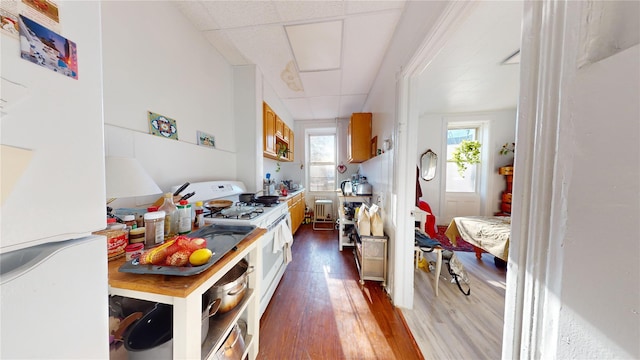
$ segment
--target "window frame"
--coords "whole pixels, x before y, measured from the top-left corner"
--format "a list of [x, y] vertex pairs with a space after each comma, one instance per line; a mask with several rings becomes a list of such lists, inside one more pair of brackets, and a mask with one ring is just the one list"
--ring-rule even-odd
[[[315, 164], [315, 166], [325, 166], [329, 165], [332, 169], [331, 173], [333, 177], [334, 187], [337, 188], [337, 181], [338, 177], [337, 172], [337, 164], [338, 156], [337, 152], [338, 146], [338, 135], [335, 128], [322, 128], [320, 129], [308, 129], [305, 135], [306, 161], [307, 164], [305, 174], [307, 181], [309, 192], [319, 193], [335, 191], [337, 189], [329, 189], [317, 190], [312, 188], [312, 181], [311, 170]], [[333, 137], [334, 144], [333, 153], [333, 160], [329, 162], [311, 162], [311, 138], [317, 136], [329, 136]]]

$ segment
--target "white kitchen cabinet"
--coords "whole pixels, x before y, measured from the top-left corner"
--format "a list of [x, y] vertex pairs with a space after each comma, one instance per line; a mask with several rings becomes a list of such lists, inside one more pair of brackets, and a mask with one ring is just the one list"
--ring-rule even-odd
[[[245, 338], [246, 349], [244, 358], [256, 359], [259, 347], [259, 302], [260, 277], [258, 273], [262, 267], [261, 252], [258, 245], [265, 230], [258, 228], [237, 245], [237, 250], [230, 252], [203, 273], [185, 277], [177, 276], [145, 275], [118, 272], [118, 268], [123, 264], [122, 260], [110, 261], [109, 266], [109, 294], [173, 305], [173, 359], [205, 359], [212, 358], [216, 351], [223, 343], [235, 323], [241, 318], [247, 322], [247, 334]], [[203, 345], [199, 335], [201, 331], [202, 295], [239, 262], [244, 258], [254, 270], [248, 273], [248, 290], [243, 299], [234, 309], [224, 314], [217, 315], [211, 318], [208, 336]]]
[[356, 206], [360, 203], [368, 204], [370, 201], [370, 196], [348, 196], [338, 195], [339, 204], [338, 208], [339, 224], [339, 250], [342, 251], [345, 246], [353, 247], [354, 243], [350, 237], [351, 231], [355, 226], [355, 219], [351, 216], [347, 216], [347, 210], [345, 206], [349, 207], [349, 204]]

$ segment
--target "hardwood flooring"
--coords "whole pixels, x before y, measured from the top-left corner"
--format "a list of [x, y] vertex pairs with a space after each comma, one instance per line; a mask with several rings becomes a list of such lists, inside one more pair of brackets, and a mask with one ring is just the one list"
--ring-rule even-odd
[[428, 273], [420, 269], [414, 271], [414, 308], [411, 310], [401, 309], [406, 321], [425, 359], [499, 359], [501, 355], [502, 336], [503, 330], [504, 298], [506, 289], [506, 270], [495, 268], [491, 254], [482, 254], [482, 261], [477, 261], [473, 252], [456, 252], [468, 273], [470, 278], [471, 294], [467, 297], [460, 292], [456, 285], [449, 282], [450, 277], [444, 265], [442, 271], [444, 275], [440, 280], [439, 296], [435, 298], [434, 285], [434, 272]]
[[351, 249], [338, 250], [337, 231], [313, 231], [310, 225], [302, 225], [296, 234], [292, 250], [293, 261], [289, 264], [279, 285], [261, 320], [258, 359], [422, 359], [413, 338], [407, 330], [399, 310], [394, 307], [378, 282], [366, 281], [364, 287], [359, 286], [357, 271]]

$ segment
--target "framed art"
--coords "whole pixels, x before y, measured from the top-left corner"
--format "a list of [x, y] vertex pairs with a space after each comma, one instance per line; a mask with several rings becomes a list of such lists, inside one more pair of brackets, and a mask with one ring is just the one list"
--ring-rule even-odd
[[177, 125], [175, 120], [153, 112], [148, 111], [149, 124], [150, 134], [171, 139], [178, 140]]
[[214, 148], [215, 148], [215, 140], [214, 136], [201, 131], [197, 131], [197, 141], [198, 145]]

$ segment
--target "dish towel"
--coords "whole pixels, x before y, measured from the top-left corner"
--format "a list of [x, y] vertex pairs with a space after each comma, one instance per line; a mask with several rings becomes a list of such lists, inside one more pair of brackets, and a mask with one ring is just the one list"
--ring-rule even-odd
[[280, 225], [276, 227], [274, 232], [273, 253], [276, 253], [280, 251], [284, 248], [284, 259], [286, 264], [292, 261], [292, 257], [291, 246], [293, 242], [293, 237], [288, 223], [290, 220], [290, 215], [287, 215], [286, 221], [281, 221]]

